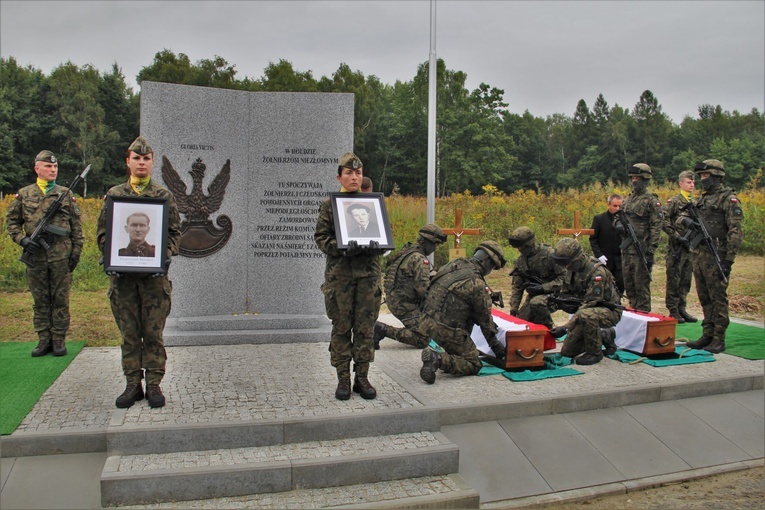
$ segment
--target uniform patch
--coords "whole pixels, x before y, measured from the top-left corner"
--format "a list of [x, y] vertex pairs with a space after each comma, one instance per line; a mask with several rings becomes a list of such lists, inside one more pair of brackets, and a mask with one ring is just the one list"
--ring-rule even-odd
[[427, 266], [427, 265], [431, 264], [430, 263], [428, 259], [424, 259], [423, 262], [423, 264]]
[[602, 281], [602, 276], [597, 275], [594, 279], [595, 282], [599, 282]]
[[487, 286], [485, 287], [485, 291], [487, 294], [491, 294], [492, 293], [491, 289]]
[[731, 203], [738, 203], [737, 197], [731, 197]]
[[15, 195], [16, 200], [17, 199], [18, 199], [20, 195], [17, 193]]

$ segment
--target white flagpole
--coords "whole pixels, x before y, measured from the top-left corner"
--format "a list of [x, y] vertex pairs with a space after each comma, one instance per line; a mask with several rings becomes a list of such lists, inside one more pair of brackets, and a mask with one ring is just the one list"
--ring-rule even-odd
[[436, 102], [437, 80], [436, 35], [436, 0], [430, 0], [430, 41], [429, 64], [428, 124], [428, 157], [427, 180], [427, 219], [428, 223], [435, 223], [435, 193], [436, 147]]

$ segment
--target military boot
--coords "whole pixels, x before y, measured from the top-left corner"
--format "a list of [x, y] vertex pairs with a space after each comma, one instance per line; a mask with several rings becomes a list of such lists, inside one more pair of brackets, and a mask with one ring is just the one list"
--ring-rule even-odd
[[38, 357], [43, 356], [52, 351], [52, 340], [49, 331], [48, 331], [38, 333], [39, 338], [38, 345], [33, 350], [31, 354], [32, 357]]
[[670, 309], [669, 312], [669, 316], [677, 321], [678, 324], [681, 324], [685, 322], [684, 318], [677, 309]]
[[679, 307], [678, 311], [680, 315], [684, 320], [685, 322], [690, 323], [695, 323], [699, 321], [696, 317], [692, 316], [686, 311], [685, 307]]
[[380, 346], [380, 341], [386, 337], [387, 337], [387, 333], [386, 324], [382, 323], [383, 322], [376, 321], [374, 327], [373, 339], [374, 345], [374, 350], [379, 350]]
[[714, 339], [710, 344], [703, 348], [705, 350], [711, 353], [716, 354], [721, 353], [725, 351], [725, 342], [720, 340]]
[[159, 384], [147, 384], [146, 391], [146, 397], [151, 408], [163, 407], [166, 403], [165, 398], [161, 390]]
[[124, 391], [116, 400], [115, 404], [117, 408], [129, 408], [136, 402], [141, 400], [144, 398], [144, 394], [141, 382], [140, 380], [136, 382], [128, 382]]
[[603, 352], [599, 352], [595, 354], [589, 353], [585, 353], [581, 355], [574, 360], [577, 365], [593, 365], [599, 363], [603, 358]]
[[693, 342], [687, 342], [684, 346], [694, 349], [703, 349], [712, 343], [713, 339], [712, 337], [707, 336], [703, 335], [697, 340]]
[[335, 393], [335, 398], [341, 400], [349, 400], [351, 395], [351, 391], [350, 374], [345, 374], [343, 375], [338, 375], [338, 384]]
[[359, 393], [361, 397], [368, 400], [375, 398], [377, 394], [375, 388], [370, 384], [366, 375], [362, 375], [356, 374], [354, 381], [353, 388], [353, 392]]
[[601, 334], [601, 339], [604, 349], [603, 354], [606, 356], [610, 356], [616, 353], [617, 347], [615, 340], [616, 332], [614, 326], [609, 328], [601, 328], [600, 332]]
[[423, 362], [423, 365], [420, 371], [420, 375], [423, 380], [429, 384], [434, 384], [436, 377], [436, 371], [440, 368], [442, 360], [440, 353], [427, 346], [421, 353], [421, 358]]
[[67, 354], [67, 350], [65, 344], [65, 337], [61, 335], [53, 334], [52, 337], [52, 350], [54, 356], [63, 356]]

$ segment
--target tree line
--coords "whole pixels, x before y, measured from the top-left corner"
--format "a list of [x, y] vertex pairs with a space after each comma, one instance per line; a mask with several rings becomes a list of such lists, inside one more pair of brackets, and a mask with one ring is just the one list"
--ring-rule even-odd
[[[508, 112], [503, 90], [484, 83], [469, 92], [464, 72], [447, 69], [444, 60], [437, 60], [436, 192], [439, 197], [466, 191], [479, 195], [487, 184], [508, 194], [521, 189], [546, 192], [609, 182], [627, 182], [626, 168], [637, 161], [649, 163], [658, 182], [670, 182], [701, 159], [714, 158], [725, 162], [728, 184], [737, 189], [765, 185], [765, 114], [755, 108], [745, 114], [709, 104], [699, 105], [696, 117], [686, 116], [678, 126], [663, 112], [659, 100], [649, 89], [643, 92], [632, 109], [610, 104], [600, 93], [589, 107], [585, 99], [579, 99], [572, 117], [558, 112], [545, 118]], [[118, 63], [104, 73], [89, 65], [79, 66], [67, 61], [46, 74], [32, 66], [21, 67], [13, 57], [0, 59], [0, 192], [9, 193], [31, 182], [33, 156], [43, 148], [53, 150], [60, 159], [60, 183], [65, 184], [88, 163], [94, 168], [88, 176], [86, 195], [98, 195], [125, 178], [125, 149], [139, 133], [139, 94], [128, 87]], [[251, 91], [280, 92], [353, 92], [355, 99], [354, 122], [355, 151], [365, 164], [365, 173], [373, 179], [376, 191], [422, 196], [426, 193], [428, 98], [428, 62], [420, 64], [412, 81], [384, 84], [374, 75], [367, 76], [343, 63], [330, 77], [314, 78], [311, 72], [296, 70], [289, 61], [270, 62], [260, 79], [237, 78], [236, 66], [217, 56], [192, 63], [187, 55], [166, 50], [156, 53], [153, 62], [139, 71], [136, 82], [152, 81]]]

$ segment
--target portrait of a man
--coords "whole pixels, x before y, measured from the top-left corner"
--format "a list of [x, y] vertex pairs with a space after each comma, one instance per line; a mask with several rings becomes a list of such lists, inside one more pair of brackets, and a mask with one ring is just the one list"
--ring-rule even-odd
[[380, 233], [374, 212], [371, 208], [365, 205], [356, 203], [348, 206], [347, 211], [348, 215], [352, 217], [353, 221], [349, 222], [348, 235], [351, 238], [370, 238], [379, 237]]
[[118, 255], [126, 257], [155, 257], [155, 246], [150, 244], [145, 240], [150, 230], [150, 218], [146, 213], [140, 212], [134, 212], [128, 216], [126, 221], [125, 230], [129, 238], [129, 243], [127, 247], [119, 249]]

